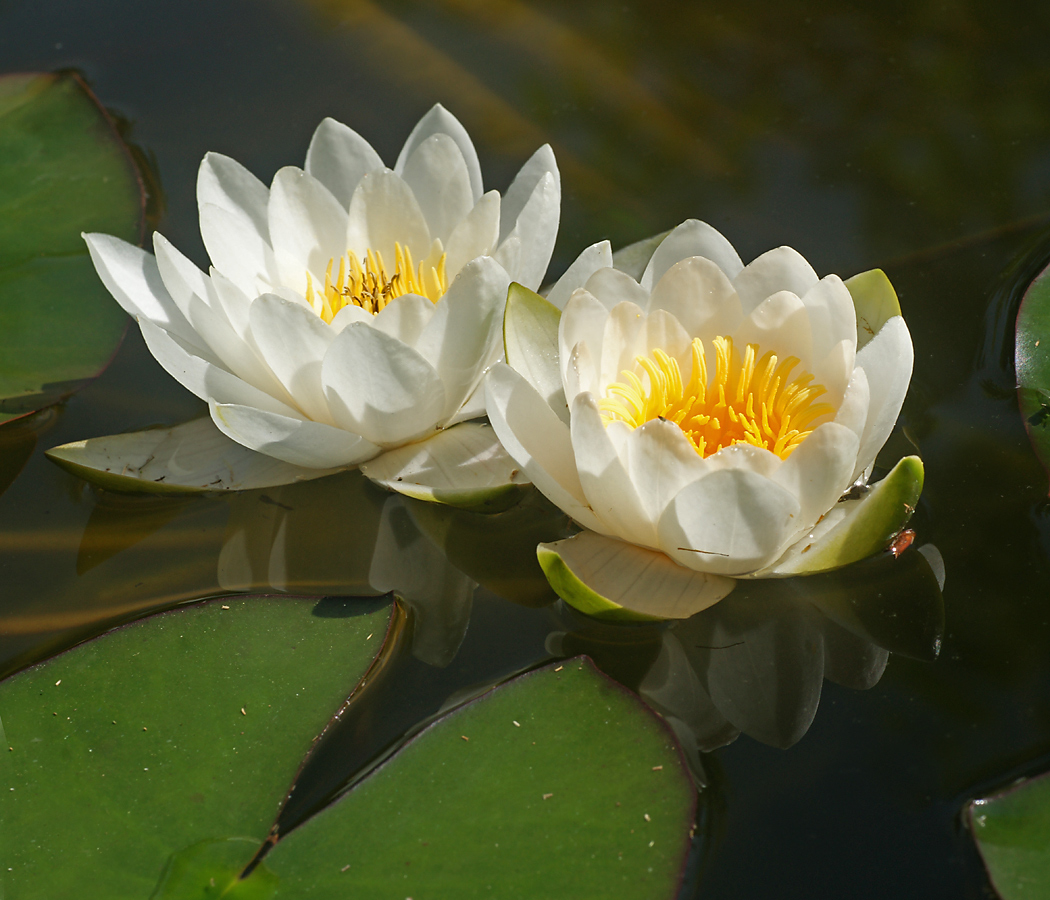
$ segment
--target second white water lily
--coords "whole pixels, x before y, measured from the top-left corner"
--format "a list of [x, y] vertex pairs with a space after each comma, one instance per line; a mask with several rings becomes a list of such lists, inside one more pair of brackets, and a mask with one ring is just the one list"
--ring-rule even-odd
[[538, 288], [554, 246], [560, 207], [560, 180], [551, 149], [545, 145], [526, 163], [502, 199], [496, 190], [484, 194], [477, 154], [462, 124], [438, 105], [417, 124], [390, 170], [368, 143], [349, 128], [327, 118], [314, 133], [304, 167], [278, 170], [269, 189], [231, 158], [209, 153], [202, 162], [198, 183], [201, 232], [213, 266], [206, 275], [159, 234], [154, 237], [155, 257], [106, 234], [85, 236], [99, 274], [115, 298], [137, 320], [151, 352], [170, 374], [207, 403], [215, 426], [235, 443], [289, 464], [297, 477], [374, 460], [368, 475], [421, 496], [433, 494], [427, 478], [446, 488], [438, 470], [466, 466], [478, 474], [466, 488], [486, 489], [507, 480], [510, 467], [488, 429], [474, 424], [455, 434], [452, 425], [483, 413], [482, 374], [501, 355], [500, 328], [508, 285], [512, 280]]
[[876, 550], [906, 519], [921, 487], [921, 463], [914, 459], [859, 501], [838, 502], [844, 493], [866, 475], [893, 427], [910, 381], [913, 357], [910, 337], [886, 277], [877, 272], [860, 277], [853, 287], [863, 302], [859, 311], [849, 288], [834, 274], [821, 279], [797, 252], [782, 246], [744, 266], [729, 242], [704, 222], [688, 221], [669, 234], [654, 251], [639, 280], [610, 266], [595, 268], [561, 313], [524, 293], [507, 307], [507, 362], [494, 369], [487, 381], [489, 415], [496, 433], [536, 487], [587, 530], [573, 538], [540, 548], [539, 557], [553, 586], [568, 600], [593, 613], [625, 609], [657, 616], [686, 616], [728, 594], [736, 578], [777, 576], [830, 568]]

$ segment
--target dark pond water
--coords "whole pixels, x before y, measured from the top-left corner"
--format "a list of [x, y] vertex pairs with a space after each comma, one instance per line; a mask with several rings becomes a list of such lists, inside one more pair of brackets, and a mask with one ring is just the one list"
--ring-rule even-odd
[[[1029, 448], [1013, 394], [1012, 325], [1020, 289], [1050, 257], [1050, 74], [1044, 50], [1050, 7], [1031, 3], [885, 3], [862, 12], [846, 4], [683, 4], [652, 2], [554, 4], [504, 0], [153, 3], [0, 0], [0, 71], [78, 69], [107, 106], [131, 123], [130, 137], [151, 155], [165, 193], [159, 228], [200, 265], [207, 263], [197, 230], [193, 183], [203, 152], [222, 150], [267, 180], [278, 167], [301, 160], [315, 124], [327, 114], [351, 124], [391, 160], [417, 117], [438, 100], [463, 120], [478, 146], [488, 186], [503, 187], [533, 148], [548, 140], [559, 157], [565, 193], [554, 275], [585, 245], [606, 236], [620, 246], [697, 215], [724, 231], [746, 260], [779, 243], [797, 247], [821, 274], [884, 267], [898, 290], [916, 349], [915, 373], [895, 447], [916, 445], [926, 464], [926, 487], [913, 527], [944, 556], [944, 640], [935, 663], [893, 653], [877, 685], [861, 692], [825, 680], [812, 727], [787, 751], [744, 736], [702, 759], [709, 785], [689, 895], [709, 897], [984, 897], [991, 891], [959, 814], [966, 798], [1050, 766], [1050, 518], [1045, 477]], [[354, 546], [354, 528], [366, 532], [385, 498], [348, 476], [345, 541], [308, 556], [289, 555], [276, 575], [268, 541], [284, 507], [309, 507], [309, 493], [161, 502], [101, 494], [51, 465], [41, 451], [66, 441], [191, 417], [203, 408], [154, 365], [137, 334], [131, 334], [105, 376], [59, 409], [7, 432], [1, 452], [13, 481], [0, 498], [0, 670], [6, 673], [147, 609], [228, 589], [276, 587], [310, 593], [367, 593], [370, 546]], [[408, 658], [387, 688], [404, 700], [400, 716], [358, 733], [351, 721], [327, 751], [292, 817], [305, 815], [372, 753], [455, 696], [561, 653], [589, 652], [623, 680], [639, 679], [659, 651], [659, 637], [641, 635], [630, 653], [608, 648], [606, 637], [579, 638], [523, 563], [538, 530], [554, 535], [565, 523], [541, 512], [518, 523], [518, 547], [485, 564], [465, 641], [443, 669]], [[228, 547], [239, 531], [247, 534], [240, 558]], [[469, 528], [455, 551], [470, 558]]]

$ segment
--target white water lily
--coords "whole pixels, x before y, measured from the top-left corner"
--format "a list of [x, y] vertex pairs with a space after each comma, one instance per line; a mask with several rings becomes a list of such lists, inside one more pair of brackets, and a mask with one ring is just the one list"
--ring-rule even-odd
[[589, 277], [570, 296], [562, 314], [539, 298], [512, 292], [505, 326], [508, 363], [496, 366], [487, 378], [488, 412], [495, 432], [535, 486], [586, 530], [575, 537], [539, 548], [540, 560], [553, 586], [566, 600], [586, 610], [684, 618], [728, 594], [737, 578], [785, 575], [830, 568], [874, 551], [905, 521], [921, 488], [921, 464], [912, 458], [860, 501], [838, 502], [845, 492], [867, 476], [899, 413], [912, 374], [912, 342], [889, 283], [879, 272], [859, 276], [855, 289], [864, 307], [858, 311], [850, 290], [835, 274], [820, 278], [796, 251], [783, 247], [767, 252], [745, 267], [728, 241], [710, 226], [691, 219], [672, 231], [653, 252], [638, 281], [614, 267], [580, 266]]
[[[417, 123], [391, 170], [360, 135], [332, 119], [323, 120], [312, 138], [304, 168], [282, 167], [268, 188], [234, 160], [211, 152], [202, 161], [197, 186], [201, 233], [213, 266], [206, 275], [159, 234], [154, 236], [154, 256], [106, 234], [85, 235], [98, 274], [122, 307], [137, 319], [149, 349], [168, 373], [206, 402], [217, 429], [241, 445], [287, 463], [290, 478], [373, 461], [376, 479], [395, 488], [411, 482], [415, 495], [433, 498], [444, 490], [475, 501], [493, 489], [505, 488], [514, 468], [487, 429], [454, 438], [451, 426], [484, 413], [480, 384], [486, 369], [501, 357], [500, 330], [508, 285], [513, 280], [537, 288], [549, 262], [559, 221], [560, 179], [550, 146], [541, 147], [522, 168], [502, 199], [497, 191], [483, 192], [478, 156], [464, 127], [438, 104]], [[394, 465], [383, 456], [406, 445]], [[404, 478], [399, 466], [408, 465], [413, 477]]]

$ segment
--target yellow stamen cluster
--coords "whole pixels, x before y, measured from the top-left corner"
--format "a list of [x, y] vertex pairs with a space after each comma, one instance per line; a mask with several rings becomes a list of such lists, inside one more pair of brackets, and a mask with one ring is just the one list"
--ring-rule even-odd
[[334, 258], [328, 262], [323, 290], [315, 290], [311, 274], [307, 272], [306, 300], [324, 321], [330, 323], [336, 314], [347, 305], [354, 305], [374, 314], [382, 310], [392, 299], [410, 293], [420, 295], [436, 303], [447, 290], [446, 255], [442, 254], [436, 266], [425, 267], [422, 263], [415, 267], [409, 248], [395, 242], [395, 264], [393, 274], [388, 274], [382, 255], [378, 252], [368, 249], [363, 266], [355, 252], [351, 251], [339, 258], [337, 273], [333, 279]]
[[811, 433], [818, 418], [835, 412], [831, 404], [813, 402], [827, 390], [819, 384], [810, 384], [814, 376], [805, 372], [789, 382], [790, 373], [801, 361], [793, 356], [780, 361], [769, 351], [756, 361], [758, 345], [748, 343], [742, 357], [730, 337], [716, 336], [712, 342], [716, 356], [716, 370], [709, 384], [703, 343], [698, 337], [692, 341], [692, 376], [684, 384], [678, 362], [657, 348], [652, 357], [638, 356], [636, 362], [642, 373], [623, 371], [624, 380], [609, 385], [599, 405], [605, 426], [620, 420], [634, 428], [659, 417], [677, 423], [701, 456], [707, 457], [732, 444], [743, 443], [766, 448], [784, 460]]

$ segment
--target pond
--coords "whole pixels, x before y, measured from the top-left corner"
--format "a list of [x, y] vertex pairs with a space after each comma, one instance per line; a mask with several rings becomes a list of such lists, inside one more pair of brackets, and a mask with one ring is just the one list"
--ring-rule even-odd
[[[234, 157], [267, 183], [282, 165], [301, 164], [314, 127], [327, 115], [352, 126], [389, 162], [419, 118], [438, 101], [462, 120], [478, 149], [487, 187], [504, 188], [538, 145], [552, 144], [562, 177], [561, 223], [548, 278], [559, 276], [585, 246], [607, 237], [617, 249], [696, 216], [726, 234], [745, 262], [780, 244], [797, 248], [821, 275], [882, 268], [895, 286], [916, 352], [913, 379], [896, 429], [878, 462], [881, 473], [908, 453], [922, 457], [926, 481], [912, 521], [916, 546], [795, 589], [753, 581], [682, 627], [598, 624], [558, 601], [535, 561], [535, 544], [569, 535], [568, 519], [534, 493], [493, 516], [434, 509], [384, 492], [354, 472], [256, 491], [198, 496], [134, 495], [102, 490], [56, 466], [43, 451], [69, 441], [182, 422], [208, 411], [158, 366], [134, 327], [103, 375], [55, 407], [0, 427], [0, 675], [7, 677], [107, 630], [188, 601], [246, 593], [311, 597], [308, 620], [387, 633], [387, 648], [357, 701], [328, 727], [277, 821], [285, 835], [441, 713], [516, 675], [585, 656], [676, 724], [697, 800], [679, 897], [982, 897], [994, 895], [964, 814], [969, 801], [1050, 769], [1050, 518], [1046, 473], [1032, 451], [1016, 401], [1013, 327], [1023, 291], [1050, 259], [1050, 69], [1045, 61], [1046, 11], [1031, 4], [886, 4], [864, 11], [839, 2], [784, 8], [649, 2], [559, 4], [532, 0], [285, 0], [131, 3], [0, 0], [0, 73], [77, 71], [116, 118], [152, 175], [148, 222], [206, 271], [194, 189], [199, 162], [208, 150]], [[0, 897], [44, 897], [7, 873], [0, 871]], [[305, 747], [340, 705], [337, 701], [309, 714]], [[501, 871], [514, 897], [516, 871], [533, 863], [521, 857]], [[703, 670], [703, 703], [683, 699], [697, 679], [690, 672]], [[54, 819], [79, 816], [73, 801], [47, 808]], [[596, 768], [604, 764], [604, 737], [585, 748]], [[467, 874], [458, 897], [490, 890]], [[382, 597], [392, 589], [405, 601], [396, 614]], [[291, 677], [311, 664], [282, 661]], [[934, 582], [943, 558], [943, 597]]]

